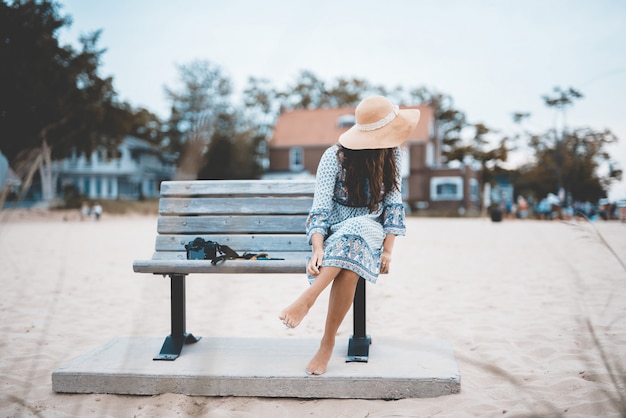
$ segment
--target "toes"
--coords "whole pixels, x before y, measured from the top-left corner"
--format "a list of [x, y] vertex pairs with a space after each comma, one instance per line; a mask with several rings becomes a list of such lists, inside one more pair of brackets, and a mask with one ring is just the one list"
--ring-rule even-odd
[[285, 326], [289, 328], [293, 328], [290, 324], [286, 314], [284, 312], [279, 315], [279, 318]]
[[292, 323], [289, 319], [286, 314], [284, 314], [284, 313], [280, 315], [279, 318], [286, 327], [290, 328], [294, 328], [293, 324]]

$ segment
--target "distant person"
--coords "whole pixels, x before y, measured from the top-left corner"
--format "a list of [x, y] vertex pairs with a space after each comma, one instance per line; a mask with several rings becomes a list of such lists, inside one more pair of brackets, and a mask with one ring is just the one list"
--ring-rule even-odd
[[526, 199], [521, 195], [519, 195], [517, 200], [518, 210], [518, 217], [521, 219], [525, 219], [528, 215], [528, 203]]
[[84, 220], [89, 218], [91, 213], [91, 210], [87, 202], [82, 202], [80, 210], [80, 214], [81, 220], [85, 221]]
[[292, 304], [282, 311], [279, 317], [287, 327], [292, 328], [298, 326], [324, 289], [332, 283], [324, 333], [318, 350], [305, 369], [307, 374], [320, 375], [325, 373], [333, 351], [337, 331], [352, 304], [359, 276], [375, 284], [378, 274], [388, 272], [395, 235], [405, 235], [404, 210], [401, 189], [401, 151], [399, 147], [416, 127], [420, 117], [419, 109], [400, 109], [383, 96], [372, 96], [361, 101], [355, 112], [356, 124], [339, 137], [339, 143], [328, 148], [321, 158], [317, 171], [314, 201], [306, 222], [307, 235], [312, 248], [312, 255], [306, 268], [310, 285]]
[[96, 203], [93, 208], [93, 213], [95, 217], [96, 222], [97, 221], [99, 220], [103, 210], [102, 206], [98, 203]]

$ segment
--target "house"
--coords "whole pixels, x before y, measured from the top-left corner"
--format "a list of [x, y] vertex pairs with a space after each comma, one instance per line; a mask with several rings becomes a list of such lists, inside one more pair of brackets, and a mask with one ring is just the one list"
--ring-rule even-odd
[[69, 158], [53, 162], [53, 176], [56, 180], [57, 190], [57, 195], [62, 197], [64, 189], [68, 186], [75, 186], [81, 194], [90, 199], [128, 199], [155, 198], [159, 196], [160, 183], [164, 180], [170, 180], [175, 174], [175, 160], [174, 156], [166, 154], [153, 145], [145, 141], [128, 135], [118, 147], [118, 156], [108, 155], [104, 147], [89, 155], [73, 153]]
[[[479, 208], [480, 198], [479, 172], [466, 165], [456, 167], [441, 163], [441, 145], [434, 134], [435, 121], [433, 108], [425, 105], [404, 107], [402, 108], [418, 108], [421, 113], [420, 122], [403, 146], [405, 153], [405, 157], [402, 169], [403, 181], [403, 193], [406, 202], [414, 209], [428, 209], [438, 211], [458, 211], [475, 210]], [[269, 169], [263, 178], [290, 178], [308, 176], [314, 177], [320, 157], [326, 149], [337, 142], [339, 136], [355, 123], [355, 107], [284, 111], [279, 116], [268, 144]]]

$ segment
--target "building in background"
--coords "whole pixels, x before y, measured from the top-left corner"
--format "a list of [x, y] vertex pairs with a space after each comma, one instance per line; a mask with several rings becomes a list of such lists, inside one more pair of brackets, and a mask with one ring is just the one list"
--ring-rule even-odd
[[[408, 107], [420, 109], [421, 115], [420, 122], [403, 146], [405, 158], [402, 167], [404, 200], [414, 209], [428, 209], [438, 211], [456, 211], [463, 213], [468, 210], [478, 210], [480, 206], [480, 194], [479, 171], [467, 165], [453, 166], [441, 163], [441, 144], [434, 134], [435, 119], [433, 110], [430, 106], [421, 105]], [[272, 179], [285, 178], [314, 177], [321, 155], [330, 146], [336, 143], [340, 135], [355, 124], [354, 107], [340, 108], [283, 111], [279, 116], [268, 143], [269, 168], [263, 177]]]
[[106, 150], [102, 148], [88, 156], [76, 153], [65, 159], [53, 162], [53, 175], [56, 180], [58, 197], [62, 197], [64, 189], [72, 185], [85, 197], [91, 199], [130, 199], [155, 198], [159, 196], [160, 185], [161, 181], [172, 179], [175, 172], [175, 160], [174, 156], [166, 154], [153, 145], [143, 140], [130, 136], [125, 138], [118, 148], [118, 155], [113, 156], [107, 154]]

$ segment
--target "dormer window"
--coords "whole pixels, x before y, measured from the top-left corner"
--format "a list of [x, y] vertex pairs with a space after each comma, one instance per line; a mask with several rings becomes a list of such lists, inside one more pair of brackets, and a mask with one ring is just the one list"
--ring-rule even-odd
[[355, 123], [355, 116], [352, 114], [348, 114], [341, 116], [338, 118], [337, 125], [338, 128], [348, 128], [352, 127]]

